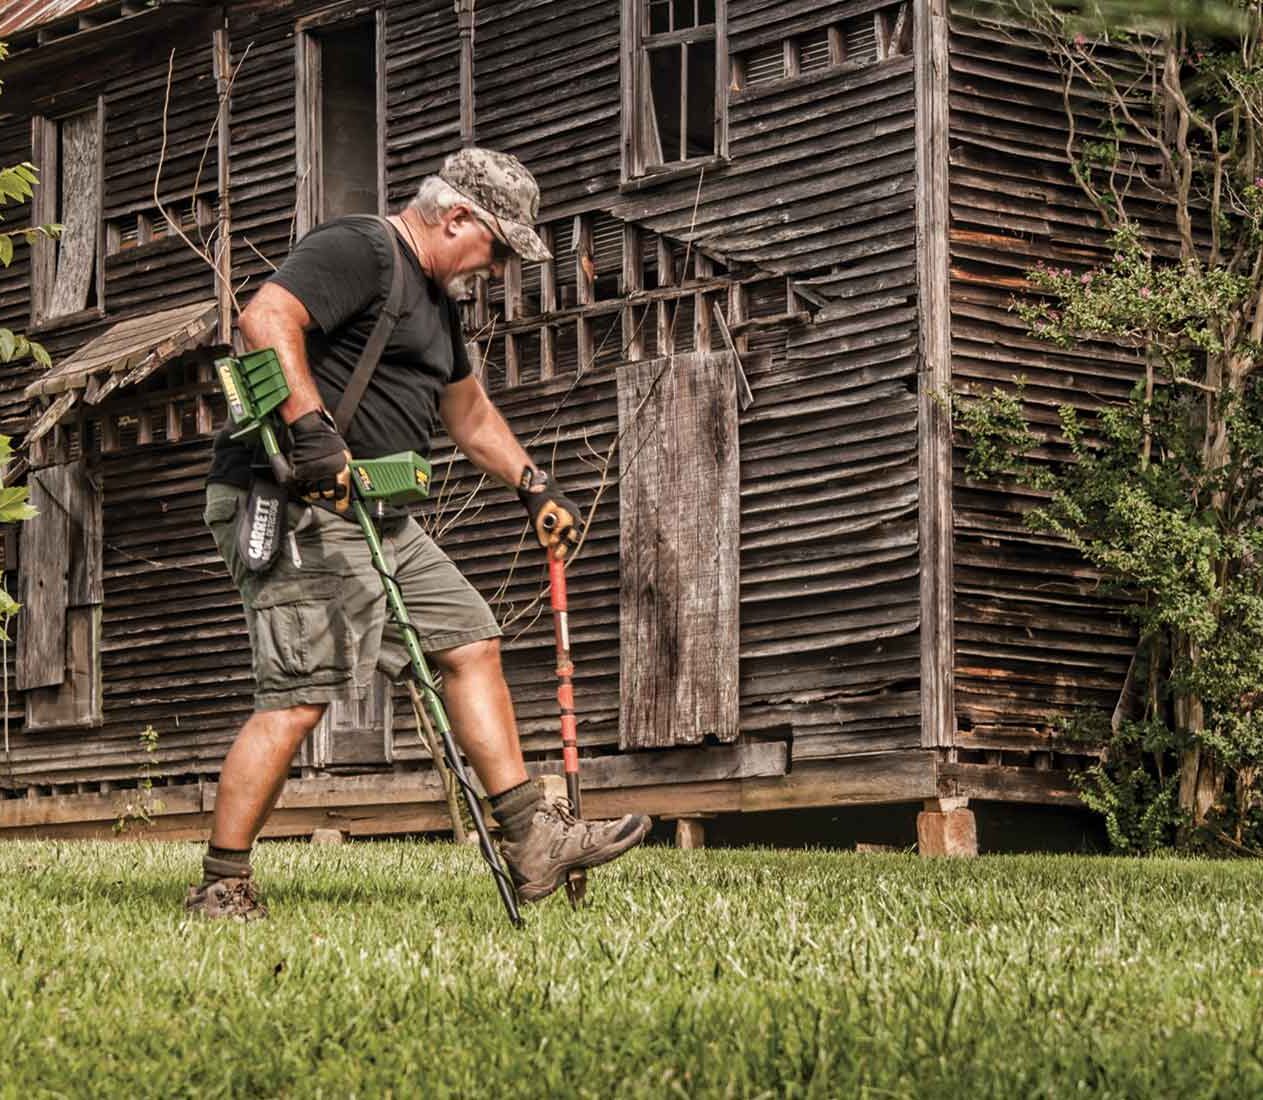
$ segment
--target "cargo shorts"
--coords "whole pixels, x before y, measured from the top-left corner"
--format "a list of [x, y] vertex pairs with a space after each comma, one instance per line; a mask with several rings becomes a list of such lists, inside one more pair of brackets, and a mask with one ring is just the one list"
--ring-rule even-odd
[[[204, 519], [242, 597], [253, 656], [256, 710], [266, 710], [364, 697], [377, 667], [395, 680], [410, 664], [401, 632], [388, 622], [384, 589], [358, 525], [322, 508], [289, 503], [289, 531], [274, 565], [265, 573], [251, 573], [237, 553], [237, 518], [249, 495], [242, 488], [213, 482], [207, 488]], [[437, 652], [500, 636], [500, 629], [488, 605], [414, 519], [409, 517], [386, 522], [381, 540], [387, 566], [399, 584], [412, 622], [425, 652]]]

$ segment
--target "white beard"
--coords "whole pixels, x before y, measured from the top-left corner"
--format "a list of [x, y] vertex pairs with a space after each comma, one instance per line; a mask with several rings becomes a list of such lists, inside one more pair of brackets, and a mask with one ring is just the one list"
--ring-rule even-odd
[[488, 269], [482, 269], [455, 277], [445, 282], [444, 289], [448, 296], [456, 300], [468, 300], [474, 296], [476, 285], [476, 280], [481, 277], [490, 278], [492, 272]]

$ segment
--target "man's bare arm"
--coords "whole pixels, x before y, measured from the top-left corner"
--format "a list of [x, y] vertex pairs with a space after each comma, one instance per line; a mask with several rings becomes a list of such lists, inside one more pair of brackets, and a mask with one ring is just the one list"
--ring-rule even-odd
[[448, 433], [457, 446], [478, 468], [510, 487], [517, 487], [524, 468], [534, 465], [503, 417], [490, 400], [477, 379], [471, 376], [446, 387], [440, 402], [440, 414]]
[[304, 332], [315, 324], [301, 301], [288, 291], [273, 283], [266, 283], [256, 294], [240, 317], [239, 328], [250, 350], [272, 347], [276, 352], [290, 389], [290, 396], [280, 407], [281, 418], [289, 425], [305, 414], [324, 407], [311, 373], [307, 359]]
[[[541, 544], [561, 559], [577, 544], [581, 525], [581, 510], [538, 470], [476, 378], [470, 377], [446, 387], [440, 406], [440, 412], [452, 440], [479, 469], [516, 489]], [[531, 475], [523, 478], [524, 471]]]

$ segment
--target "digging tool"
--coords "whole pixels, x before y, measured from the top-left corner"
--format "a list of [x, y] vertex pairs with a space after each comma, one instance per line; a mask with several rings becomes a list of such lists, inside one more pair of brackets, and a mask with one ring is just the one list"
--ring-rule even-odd
[[[384, 587], [390, 620], [399, 629], [409, 655], [415, 685], [420, 692], [424, 714], [440, 741], [448, 769], [461, 789], [484, 856], [512, 925], [522, 927], [514, 886], [488, 834], [480, 803], [454, 740], [451, 725], [398, 586], [387, 565], [371, 509], [381, 518], [387, 505], [398, 506], [422, 500], [428, 495], [431, 468], [426, 460], [412, 451], [371, 459], [351, 459], [351, 506]], [[277, 438], [276, 410], [289, 397], [289, 388], [274, 350], [261, 349], [239, 357], [228, 356], [215, 360], [217, 375], [228, 402], [229, 414], [236, 428], [233, 438], [260, 440], [276, 480], [283, 485], [292, 481], [292, 471]]]
[[[553, 612], [561, 739], [563, 747], [563, 769], [571, 812], [577, 817], [581, 817], [577, 724], [573, 685], [573, 664], [571, 659], [568, 617], [568, 602], [564, 559], [551, 547], [548, 552], [550, 601]], [[572, 907], [579, 907], [586, 894], [586, 870], [576, 869], [567, 873], [566, 892]], [[556, 526], [556, 515], [547, 515], [544, 521], [545, 529], [550, 531]]]

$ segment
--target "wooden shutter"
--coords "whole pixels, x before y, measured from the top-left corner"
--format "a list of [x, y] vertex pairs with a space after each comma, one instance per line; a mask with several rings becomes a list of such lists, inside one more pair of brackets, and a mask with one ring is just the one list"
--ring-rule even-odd
[[619, 367], [620, 489], [620, 748], [635, 749], [699, 743], [708, 736], [727, 742], [738, 736], [738, 669], [739, 479], [735, 364], [729, 354], [703, 354], [625, 364]]
[[29, 479], [30, 501], [39, 513], [20, 527], [22, 546], [18, 601], [21, 606], [17, 621], [16, 686], [21, 690], [60, 685], [65, 675], [66, 612], [68, 605], [69, 500], [66, 485], [66, 468], [59, 466], [32, 472]]
[[22, 549], [19, 590], [17, 686], [26, 693], [27, 725], [30, 729], [70, 728], [100, 725], [102, 718], [100, 654], [102, 582], [101, 495], [97, 481], [82, 460], [33, 472], [30, 479], [31, 502], [41, 513], [21, 527]]

